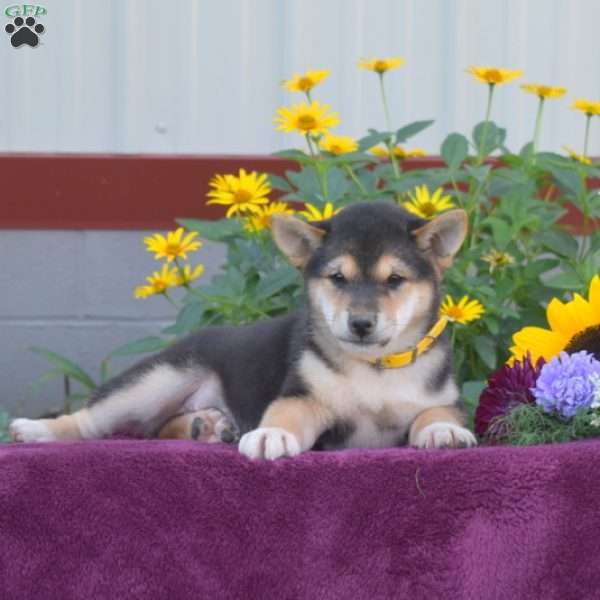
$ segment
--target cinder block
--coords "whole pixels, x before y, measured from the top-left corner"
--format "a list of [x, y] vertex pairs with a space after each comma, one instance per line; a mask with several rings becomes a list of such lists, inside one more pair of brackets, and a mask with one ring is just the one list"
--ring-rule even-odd
[[0, 279], [1, 284], [0, 303], [0, 317], [22, 318], [27, 317], [60, 317], [81, 315], [83, 311], [83, 279], [87, 274], [82, 268], [83, 233], [75, 231], [0, 231], [0, 254], [3, 258]]

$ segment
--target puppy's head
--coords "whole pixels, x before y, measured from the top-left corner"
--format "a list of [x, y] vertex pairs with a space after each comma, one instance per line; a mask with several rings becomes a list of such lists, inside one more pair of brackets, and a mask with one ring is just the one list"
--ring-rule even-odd
[[314, 319], [321, 323], [346, 353], [372, 358], [395, 352], [415, 342], [436, 319], [439, 306], [439, 284], [443, 271], [451, 264], [467, 233], [467, 214], [462, 210], [451, 210], [430, 221], [423, 220], [392, 204], [376, 202], [354, 204], [327, 221], [307, 223], [289, 216], [277, 215], [273, 216], [273, 234], [276, 243], [292, 263], [304, 272], [309, 304]]

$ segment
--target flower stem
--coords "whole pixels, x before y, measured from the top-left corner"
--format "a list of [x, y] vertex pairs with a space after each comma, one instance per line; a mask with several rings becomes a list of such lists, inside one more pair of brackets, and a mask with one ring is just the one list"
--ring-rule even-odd
[[166, 290], [162, 292], [163, 296], [177, 309], [179, 309], [179, 307], [178, 305], [173, 298], [169, 295], [167, 291]]
[[486, 112], [484, 126], [482, 134], [477, 164], [481, 164], [485, 157], [485, 151], [490, 120], [491, 110], [494, 90], [496, 85], [490, 82], [489, 87], [488, 98]]
[[[386, 122], [387, 131], [391, 132], [391, 122], [389, 109], [384, 83], [384, 73], [378, 73], [380, 86], [380, 90]], [[395, 177], [398, 179], [400, 175], [400, 172], [396, 156], [393, 151], [394, 149], [393, 139], [390, 137], [386, 142]]]
[[320, 187], [324, 202], [327, 202], [328, 195], [326, 170], [324, 172], [319, 162], [319, 158], [316, 153], [312, 142], [309, 133], [305, 134], [305, 135], [311, 156], [314, 161], [314, 167], [316, 171], [319, 182]]
[[583, 156], [587, 158], [588, 151], [589, 133], [592, 114], [586, 114], [586, 122], [584, 140]]
[[345, 165], [345, 168], [350, 177], [360, 190], [363, 194], [367, 195], [367, 192], [365, 188], [356, 175], [356, 174], [350, 165]]
[[539, 139], [541, 128], [542, 115], [544, 106], [544, 97], [540, 95], [538, 108], [536, 116], [534, 134], [533, 145], [534, 155], [537, 154], [539, 146]]

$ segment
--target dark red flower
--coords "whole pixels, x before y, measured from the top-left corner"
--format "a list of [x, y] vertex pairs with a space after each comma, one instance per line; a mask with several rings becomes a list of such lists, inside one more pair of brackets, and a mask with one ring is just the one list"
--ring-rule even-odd
[[505, 364], [489, 377], [487, 386], [481, 393], [475, 415], [475, 433], [481, 437], [502, 437], [501, 426], [497, 423], [493, 423], [494, 419], [506, 414], [517, 405], [532, 403], [536, 400], [530, 390], [536, 383], [540, 371], [545, 362], [543, 358], [539, 358], [535, 365], [532, 364], [529, 355], [521, 361], [515, 360], [512, 366]]

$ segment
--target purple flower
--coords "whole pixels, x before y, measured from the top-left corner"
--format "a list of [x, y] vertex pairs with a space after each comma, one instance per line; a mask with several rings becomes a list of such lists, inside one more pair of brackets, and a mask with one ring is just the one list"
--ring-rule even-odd
[[585, 351], [581, 351], [570, 355], [564, 352], [544, 365], [535, 385], [531, 390], [536, 399], [536, 403], [549, 413], [557, 413], [566, 418], [572, 418], [577, 412], [590, 408], [594, 398], [594, 374], [600, 375], [600, 361], [596, 360], [593, 355]]
[[524, 404], [534, 403], [535, 399], [530, 390], [535, 384], [543, 364], [545, 362], [542, 357], [533, 366], [528, 354], [522, 361], [517, 360], [510, 366], [505, 364], [489, 377], [487, 386], [480, 395], [479, 403], [475, 415], [475, 432], [481, 437], [485, 436], [492, 437], [502, 437], [499, 424], [494, 422], [498, 417], [502, 417], [515, 407]]

